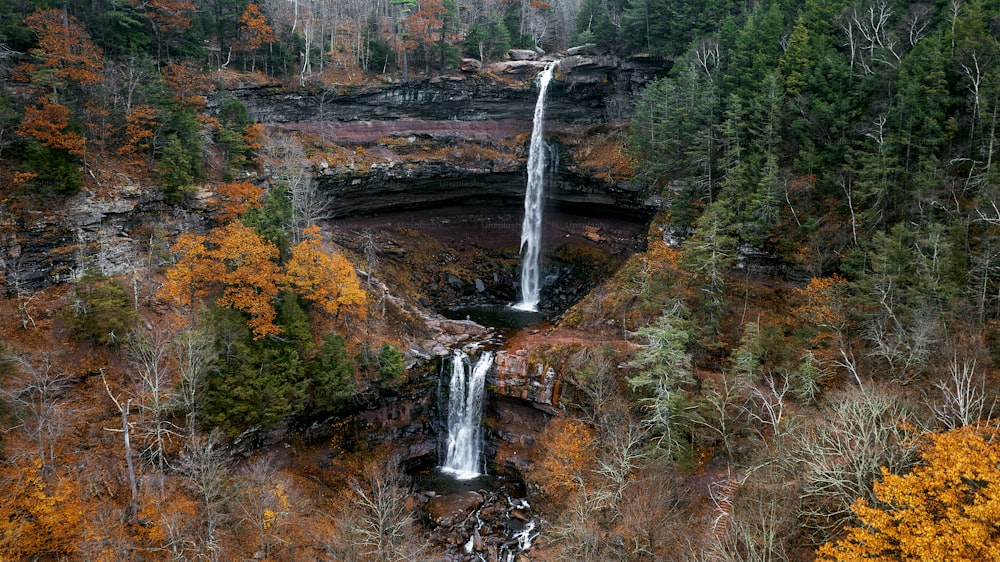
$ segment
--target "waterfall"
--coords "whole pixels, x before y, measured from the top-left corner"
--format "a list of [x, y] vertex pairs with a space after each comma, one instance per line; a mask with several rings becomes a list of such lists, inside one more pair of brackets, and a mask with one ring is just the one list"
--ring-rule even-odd
[[524, 203], [525, 210], [522, 227], [521, 248], [523, 256], [521, 276], [521, 301], [513, 306], [517, 309], [525, 311], [536, 311], [540, 298], [541, 273], [539, 263], [542, 227], [542, 213], [545, 177], [546, 149], [543, 134], [546, 92], [554, 71], [555, 63], [547, 65], [539, 77], [539, 92], [534, 111], [532, 132], [529, 149], [527, 186]]
[[471, 369], [468, 356], [460, 351], [455, 351], [452, 360], [452, 370], [449, 385], [448, 419], [447, 426], [448, 432], [446, 458], [442, 470], [451, 474], [462, 481], [480, 476], [479, 470], [482, 444], [481, 433], [481, 420], [485, 389], [485, 377], [493, 363], [493, 354], [485, 351]]

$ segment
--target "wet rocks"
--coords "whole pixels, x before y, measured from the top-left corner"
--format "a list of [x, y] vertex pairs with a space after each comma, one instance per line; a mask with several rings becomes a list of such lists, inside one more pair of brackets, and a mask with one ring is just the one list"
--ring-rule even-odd
[[440, 527], [453, 527], [464, 522], [473, 512], [482, 506], [485, 500], [482, 495], [474, 491], [466, 491], [434, 496], [428, 500], [424, 506], [428, 517], [433, 524]]
[[509, 555], [528, 549], [540, 523], [525, 499], [512, 497], [508, 489], [502, 487], [495, 489], [480, 489], [476, 491], [455, 492], [438, 495], [433, 492], [422, 491], [417, 494], [431, 529], [431, 545], [437, 552], [437, 559], [458, 562], [489, 560], [504, 560]]

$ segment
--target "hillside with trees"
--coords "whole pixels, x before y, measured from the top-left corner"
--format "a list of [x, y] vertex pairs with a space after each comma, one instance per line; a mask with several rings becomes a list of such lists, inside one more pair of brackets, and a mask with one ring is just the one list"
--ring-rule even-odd
[[[996, 418], [1000, 330], [1000, 8], [998, 0], [901, 1], [461, 0], [178, 0], [66, 2], [0, 0], [0, 267], [5, 293], [0, 309], [0, 560], [440, 560], [391, 442], [373, 445], [361, 412], [428, 390], [433, 367], [408, 368], [409, 345], [429, 333], [415, 262], [440, 260], [442, 271], [458, 272], [463, 254], [405, 231], [339, 236], [323, 229], [332, 211], [314, 188], [327, 166], [361, 176], [373, 169], [372, 145], [343, 145], [258, 123], [232, 91], [247, 87], [319, 97], [454, 76], [476, 61], [481, 75], [515, 48], [558, 56], [574, 46], [596, 55], [656, 58], [669, 68], [588, 145], [572, 146], [609, 177], [626, 175], [659, 205], [642, 248], [606, 278], [598, 266], [593, 290], [545, 327], [512, 336], [528, 363], [558, 372], [560, 393], [521, 476], [544, 525], [530, 560], [974, 560], [1000, 557], [996, 527], [1000, 455]], [[131, 224], [132, 255], [85, 242], [83, 228], [55, 223], [82, 199], [114, 206], [130, 196], [177, 222]], [[434, 152], [434, 158], [517, 160], [513, 142]], [[52, 252], [74, 267], [43, 268], [27, 255], [28, 231], [51, 233]]]

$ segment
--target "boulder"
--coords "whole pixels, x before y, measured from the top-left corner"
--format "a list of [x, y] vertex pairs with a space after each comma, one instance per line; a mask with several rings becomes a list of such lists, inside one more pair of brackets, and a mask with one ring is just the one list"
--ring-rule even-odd
[[434, 497], [427, 501], [425, 508], [429, 518], [435, 525], [443, 527], [450, 527], [460, 523], [483, 504], [484, 500], [482, 495], [474, 491], [467, 491], [441, 495]]
[[522, 76], [541, 71], [547, 63], [529, 60], [517, 60], [513, 61], [500, 62], [491, 64], [491, 68], [496, 74], [512, 76]]
[[587, 43], [587, 44], [579, 46], [572, 47], [566, 50], [566, 56], [575, 56], [582, 55], [595, 54], [596, 50], [596, 45], [592, 43]]
[[538, 54], [534, 50], [520, 49], [512, 49], [508, 51], [508, 58], [512, 61], [534, 61], [538, 59]]
[[460, 58], [460, 69], [462, 72], [477, 73], [482, 71], [483, 65], [481, 61], [477, 59], [469, 58]]
[[590, 56], [577, 55], [566, 57], [559, 62], [558, 69], [560, 78], [571, 86], [604, 84], [610, 82], [614, 77], [615, 71], [620, 67], [620, 61], [616, 57], [608, 56]]

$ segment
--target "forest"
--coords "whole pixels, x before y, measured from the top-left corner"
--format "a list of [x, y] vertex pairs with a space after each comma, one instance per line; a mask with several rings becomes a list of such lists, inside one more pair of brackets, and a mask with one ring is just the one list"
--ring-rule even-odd
[[[418, 382], [404, 357], [416, 325], [400, 302], [421, 297], [374, 234], [347, 248], [321, 229], [330, 211], [304, 162], [319, 154], [362, 175], [371, 167], [361, 146], [347, 154], [253, 120], [246, 106], [226, 92], [244, 86], [320, 94], [423, 81], [460, 72], [464, 61], [503, 62], [513, 48], [556, 57], [574, 46], [608, 57], [654, 56], [670, 70], [647, 85], [609, 135], [622, 141], [612, 166], [662, 203], [649, 225], [644, 247], [556, 320], [554, 328], [588, 337], [540, 342], [527, 359], [559, 371], [564, 394], [523, 477], [544, 523], [535, 546], [516, 560], [987, 560], [1000, 558], [1000, 439], [996, 408], [1000, 378], [1000, 92], [1000, 0], [757, 0], [471, 0], [0, 0], [0, 276], [4, 289], [0, 326], [0, 560], [439, 560], [413, 498], [409, 476], [392, 462], [388, 445], [368, 446], [354, 415]], [[130, 234], [142, 250], [128, 257], [63, 239], [54, 252], [78, 257], [74, 269], [43, 272], [19, 250], [32, 242], [23, 232], [83, 196], [111, 201], [128, 191], [147, 193], [164, 211], [202, 222], [192, 232], [143, 223]], [[280, 429], [282, 465], [258, 450], [251, 437]], [[307, 468], [320, 446], [336, 460], [335, 477]], [[319, 447], [303, 429], [320, 420], [331, 428]]]

